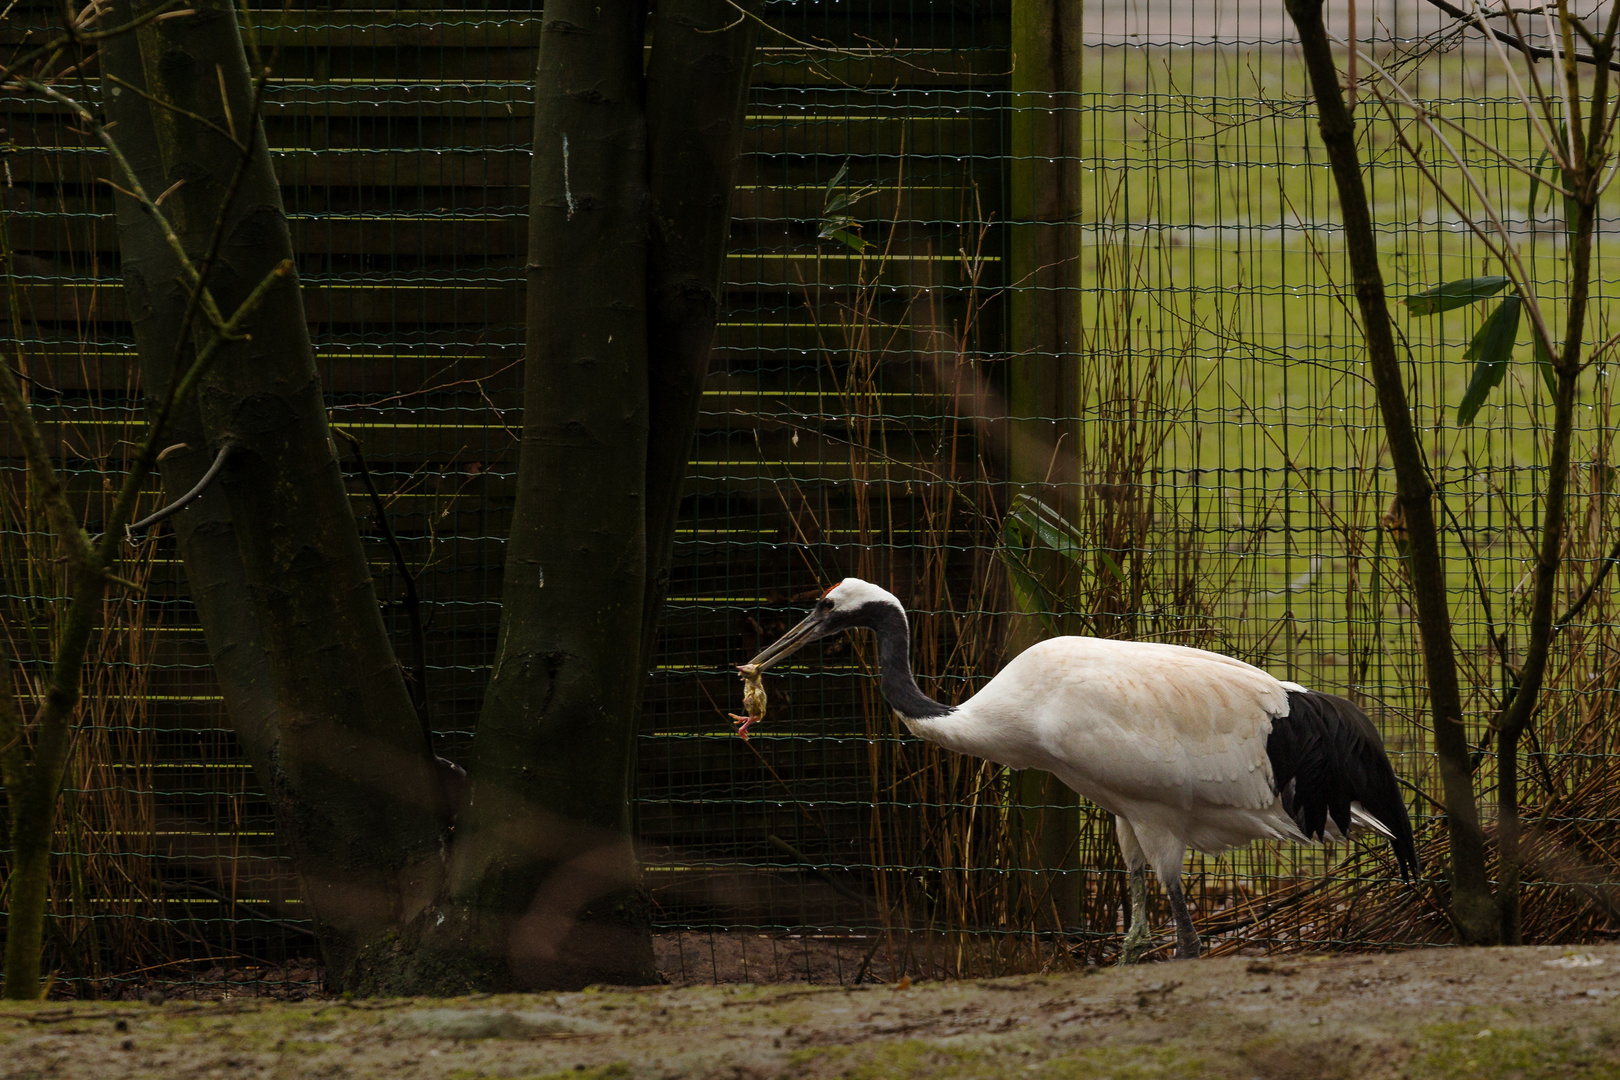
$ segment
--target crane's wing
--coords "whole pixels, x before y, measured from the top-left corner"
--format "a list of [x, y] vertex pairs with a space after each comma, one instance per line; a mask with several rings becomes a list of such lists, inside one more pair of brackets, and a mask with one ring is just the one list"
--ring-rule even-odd
[[1288, 687], [1288, 712], [1273, 720], [1265, 747], [1284, 808], [1308, 839], [1322, 839], [1329, 816], [1341, 834], [1348, 835], [1352, 822], [1369, 825], [1390, 839], [1403, 879], [1419, 868], [1413, 833], [1396, 777], [1374, 724], [1356, 704], [1334, 695]]
[[1007, 728], [1022, 727], [1031, 739], [1015, 763], [1049, 769], [1081, 793], [1106, 806], [1127, 803], [1150, 803], [1194, 809], [1213, 806], [1260, 810], [1274, 805], [1277, 795], [1265, 746], [1273, 718], [1289, 711], [1286, 686], [1260, 669], [1218, 654], [1178, 646], [1066, 636], [1041, 643], [1019, 655], [971, 701], [971, 708], [987, 722], [996, 712], [1007, 716]]

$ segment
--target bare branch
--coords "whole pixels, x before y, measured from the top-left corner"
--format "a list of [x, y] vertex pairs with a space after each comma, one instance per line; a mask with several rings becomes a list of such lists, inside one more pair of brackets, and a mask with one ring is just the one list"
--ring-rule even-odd
[[192, 111], [180, 107], [169, 101], [162, 99], [127, 81], [109, 73], [102, 78], [136, 95], [149, 103], [207, 128], [227, 139], [243, 153], [250, 153], [250, 147], [243, 144], [234, 131], [225, 128]]
[[413, 700], [430, 755], [435, 754], [428, 693], [428, 669], [425, 640], [425, 631], [414, 576], [410, 569], [401, 545], [389, 519], [386, 506], [376, 485], [358, 437], [343, 428], [335, 426], [331, 429], [349, 443], [396, 566], [404, 583], [404, 604], [410, 628], [415, 672]]
[[148, 23], [169, 15], [183, 13], [172, 10], [183, 0], [166, 0], [160, 6], [135, 19], [108, 30], [89, 33], [71, 32], [52, 39], [48, 42], [14, 58], [8, 64], [0, 63], [0, 78], [21, 78], [17, 71], [48, 53], [59, 52], [70, 44], [88, 44], [103, 41], [132, 31]]
[[1596, 595], [1606, 578], [1620, 559], [1620, 540], [1617, 540], [1604, 560], [1597, 574], [1567, 611], [1554, 622], [1553, 627], [1555, 631], [1562, 630], [1572, 622]]
[[[167, 506], [125, 527], [125, 540], [133, 544], [136, 540], [135, 533], [148, 528], [174, 515], [201, 496], [219, 475], [235, 446], [230, 442], [226, 442], [220, 448], [213, 463], [194, 487]], [[154, 461], [162, 458], [161, 453]]]
[[[1486, 28], [1486, 31], [1498, 41], [1519, 49], [1527, 56], [1533, 59], [1558, 59], [1553, 50], [1529, 44], [1522, 35], [1518, 36], [1493, 28]], [[1444, 0], [1425, 0], [1433, 7], [1459, 20], [1473, 22], [1471, 15], [1463, 9]], [[1593, 64], [1598, 63], [1593, 56], [1582, 54], [1574, 54], [1573, 59], [1578, 63]], [[1620, 71], [1620, 63], [1610, 60], [1607, 65], [1610, 69]], [[1534, 14], [1537, 9], [1527, 9], [1523, 13]], [[1538, 10], [1545, 12], [1545, 6]]]
[[[1461, 171], [1470, 189], [1488, 214], [1495, 231], [1503, 243], [1499, 250], [1463, 210], [1450, 193], [1428, 170], [1397, 124], [1395, 128], [1397, 138], [1440, 195], [1457, 211], [1509, 272], [1548, 354], [1554, 356], [1553, 339], [1534, 289], [1534, 279], [1523, 266], [1518, 250], [1489, 197], [1461, 156], [1434, 123], [1428, 110], [1410, 96], [1394, 77], [1369, 56], [1364, 56], [1370, 66], [1379, 73], [1446, 151]], [[1378, 92], [1379, 99], [1393, 123], [1394, 118], [1387, 98]], [[1329, 38], [1344, 43], [1334, 35], [1328, 33]]]
[[[93, 558], [93, 550], [64, 494], [63, 486], [39, 427], [35, 424], [20, 385], [6, 358], [0, 358], [0, 406], [21, 443], [32, 481], [45, 506], [47, 519], [64, 555], [74, 566]], [[20, 331], [22, 324], [17, 278], [12, 262], [8, 230], [0, 222], [0, 262], [6, 269], [7, 294], [12, 325]]]
[[199, 291], [202, 309], [216, 329], [222, 329], [226, 322], [211, 295], [207, 291], [183, 244], [159, 206], [146, 193], [135, 170], [115, 141], [91, 111], [79, 102], [32, 78], [16, 77], [15, 82], [25, 89], [69, 108], [106, 148], [129, 185], [128, 189], [114, 187], [135, 200], [155, 218], [167, 244], [175, 255], [190, 287]]
[[[1474, 12], [1481, 30], [1486, 33], [1507, 75], [1548, 151], [1561, 166], [1565, 164], [1562, 152], [1558, 147], [1551, 131], [1530, 100], [1518, 78], [1514, 66], [1507, 56], [1500, 40], [1489, 32], [1483, 21], [1484, 11], [1476, 5]], [[1527, 62], [1527, 68], [1537, 92], [1537, 97], [1546, 120], [1550, 123], [1551, 111], [1532, 62]], [[1510, 9], [1509, 18], [1513, 17]]]

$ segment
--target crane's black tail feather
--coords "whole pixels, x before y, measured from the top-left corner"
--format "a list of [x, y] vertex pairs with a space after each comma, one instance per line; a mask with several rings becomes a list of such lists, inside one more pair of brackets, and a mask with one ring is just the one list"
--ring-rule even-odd
[[1275, 784], [1286, 810], [1309, 839], [1321, 839], [1329, 816], [1342, 834], [1349, 835], [1353, 801], [1387, 829], [1403, 880], [1408, 880], [1420, 869], [1413, 834], [1398, 782], [1375, 726], [1362, 710], [1346, 699], [1313, 691], [1288, 691], [1289, 713], [1274, 720], [1266, 745]]

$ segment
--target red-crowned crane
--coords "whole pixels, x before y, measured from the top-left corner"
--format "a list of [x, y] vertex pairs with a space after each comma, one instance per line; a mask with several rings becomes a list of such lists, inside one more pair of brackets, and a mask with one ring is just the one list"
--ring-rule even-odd
[[1358, 707], [1343, 698], [1306, 689], [1227, 656], [1183, 646], [1070, 636], [1046, 640], [1023, 651], [972, 698], [952, 708], [923, 694], [911, 673], [907, 614], [896, 596], [866, 581], [848, 577], [825, 592], [807, 617], [748, 665], [763, 670], [812, 641], [846, 630], [869, 628], [876, 633], [883, 696], [913, 734], [944, 747], [1016, 769], [1042, 768], [1115, 816], [1118, 841], [1130, 874], [1132, 924], [1123, 944], [1121, 962], [1133, 963], [1152, 942], [1146, 914], [1146, 868], [1151, 865], [1170, 901], [1177, 929], [1177, 959], [1198, 957], [1201, 947], [1180, 884], [1187, 847], [1214, 854], [1257, 839], [1307, 841], [1344, 838], [1356, 827], [1370, 828], [1390, 840], [1403, 879], [1419, 868], [1413, 835], [1397, 782], [1375, 726]]

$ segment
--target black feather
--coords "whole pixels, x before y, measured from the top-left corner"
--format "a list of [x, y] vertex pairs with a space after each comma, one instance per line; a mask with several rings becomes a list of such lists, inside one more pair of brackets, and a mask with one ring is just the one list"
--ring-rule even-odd
[[1411, 826], [1395, 775], [1375, 726], [1362, 710], [1348, 700], [1326, 693], [1289, 691], [1289, 714], [1274, 720], [1266, 743], [1276, 791], [1281, 795], [1285, 809], [1308, 838], [1321, 839], [1330, 816], [1341, 833], [1348, 835], [1351, 819], [1351, 802], [1357, 802], [1392, 833], [1391, 844], [1404, 880], [1418, 871], [1418, 860]]

